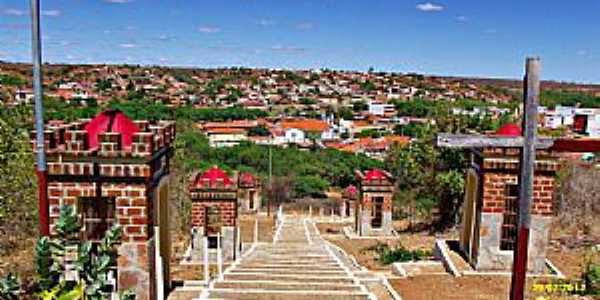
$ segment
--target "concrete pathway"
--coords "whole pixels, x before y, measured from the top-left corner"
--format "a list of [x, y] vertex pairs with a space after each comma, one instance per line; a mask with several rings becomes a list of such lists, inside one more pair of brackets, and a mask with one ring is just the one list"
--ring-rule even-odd
[[286, 216], [277, 229], [273, 243], [258, 244], [236, 263], [224, 272], [223, 278], [212, 282], [209, 288], [202, 293], [200, 299], [284, 299], [288, 300], [305, 299], [334, 300], [340, 299], [376, 299], [373, 293], [369, 292], [366, 287], [353, 273], [334, 251], [330, 245], [321, 238], [315, 226], [309, 220], [298, 217]]

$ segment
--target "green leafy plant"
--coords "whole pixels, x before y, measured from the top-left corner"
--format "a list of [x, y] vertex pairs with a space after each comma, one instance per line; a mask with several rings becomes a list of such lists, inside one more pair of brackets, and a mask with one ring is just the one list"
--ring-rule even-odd
[[4, 278], [0, 278], [0, 299], [4, 299], [9, 300], [18, 299], [18, 297], [20, 286], [20, 281], [18, 277], [11, 273], [8, 273]]
[[417, 261], [427, 258], [432, 256], [432, 252], [425, 250], [410, 250], [400, 244], [393, 247], [381, 242], [377, 242], [377, 244], [366, 248], [362, 250], [363, 252], [372, 251], [377, 255], [377, 259], [381, 264], [386, 265], [396, 262]]
[[585, 293], [593, 295], [600, 295], [600, 255], [599, 250], [593, 249], [585, 256], [584, 261], [583, 280], [586, 286]]
[[[58, 300], [81, 299], [99, 300], [107, 298], [107, 288], [109, 284], [109, 276], [111, 269], [116, 264], [116, 252], [115, 247], [121, 239], [121, 229], [119, 225], [115, 225], [106, 232], [102, 240], [98, 244], [93, 244], [89, 241], [81, 242], [76, 238], [81, 229], [77, 214], [72, 206], [61, 206], [59, 217], [55, 225], [57, 239], [50, 239], [46, 237], [39, 239], [36, 248], [36, 264], [38, 276], [39, 297], [46, 300]], [[78, 279], [67, 279], [73, 270], [67, 271], [65, 267], [65, 259], [72, 251], [76, 251], [76, 259], [73, 263]], [[123, 293], [120, 299], [132, 299], [130, 293]]]

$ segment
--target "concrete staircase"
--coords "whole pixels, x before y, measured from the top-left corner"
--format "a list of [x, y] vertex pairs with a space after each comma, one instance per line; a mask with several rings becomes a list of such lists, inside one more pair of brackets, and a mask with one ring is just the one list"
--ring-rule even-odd
[[258, 244], [236, 263], [224, 272], [223, 278], [212, 282], [209, 288], [202, 293], [200, 299], [283, 299], [290, 300], [317, 299], [321, 300], [354, 299], [359, 300], [376, 298], [366, 288], [340, 260], [318, 234], [315, 227], [307, 220], [287, 216], [280, 224], [275, 235], [275, 241], [271, 244]]

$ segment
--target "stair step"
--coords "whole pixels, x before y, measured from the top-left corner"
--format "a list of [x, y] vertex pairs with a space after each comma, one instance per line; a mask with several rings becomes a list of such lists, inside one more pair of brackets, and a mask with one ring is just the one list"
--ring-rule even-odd
[[301, 264], [276, 265], [264, 264], [240, 264], [234, 269], [239, 270], [255, 269], [272, 270], [310, 270], [333, 271], [344, 270], [337, 265], [323, 265]]
[[361, 289], [360, 285], [354, 284], [319, 283], [292, 282], [286, 281], [275, 281], [266, 280], [262, 281], [233, 281], [217, 282], [214, 284], [214, 288], [219, 289], [252, 289], [275, 290], [326, 290], [347, 291], [360, 292]]
[[362, 292], [353, 292], [330, 290], [309, 291], [305, 290], [280, 290], [276, 291], [256, 289], [241, 289], [237, 290], [223, 289], [215, 289], [210, 291], [209, 295], [209, 299], [221, 298], [226, 299], [253, 300], [274, 300], [278, 299], [295, 300], [312, 300], [316, 298], [320, 300], [369, 300], [369, 294]]
[[289, 274], [275, 274], [253, 273], [245, 273], [241, 274], [237, 273], [229, 273], [224, 275], [225, 281], [230, 280], [282, 280], [294, 282], [324, 282], [347, 283], [353, 283], [354, 279], [348, 276], [308, 276]]
[[259, 274], [257, 273], [264, 274], [272, 275], [280, 274], [313, 275], [322, 275], [339, 276], [343, 276], [347, 274], [344, 270], [340, 269], [336, 270], [309, 270], [303, 269], [305, 270], [299, 269], [261, 269], [257, 268], [247, 269], [238, 268], [231, 270], [229, 274]]

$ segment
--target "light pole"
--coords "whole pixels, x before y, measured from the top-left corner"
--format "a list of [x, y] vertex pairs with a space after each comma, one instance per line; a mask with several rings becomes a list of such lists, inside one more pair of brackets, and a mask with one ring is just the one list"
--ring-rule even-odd
[[270, 195], [267, 200], [268, 200], [267, 207], [267, 216], [270, 216], [271, 202], [271, 197], [273, 197], [273, 193], [272, 174], [272, 146], [273, 140], [272, 133], [270, 137], [268, 152], [269, 154], [269, 185]]
[[49, 236], [49, 205], [47, 195], [47, 171], [45, 150], [44, 143], [43, 101], [42, 77], [41, 64], [41, 50], [40, 13], [39, 0], [31, 0], [32, 32], [32, 55], [33, 77], [33, 83], [35, 106], [36, 151], [36, 173], [38, 178], [39, 214], [39, 227], [40, 235], [45, 236]]

